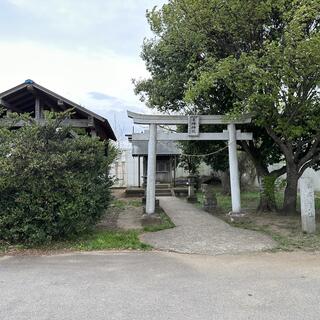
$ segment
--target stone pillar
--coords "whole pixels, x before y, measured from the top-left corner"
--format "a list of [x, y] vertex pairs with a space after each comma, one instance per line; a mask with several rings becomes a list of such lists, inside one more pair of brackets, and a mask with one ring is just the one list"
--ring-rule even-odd
[[302, 227], [302, 231], [308, 233], [313, 233], [316, 231], [315, 212], [315, 204], [314, 191], [313, 184], [311, 178], [307, 177], [301, 177], [300, 180], [300, 186], [301, 208], [301, 215]]
[[195, 192], [195, 177], [191, 176], [189, 176], [188, 179], [188, 199], [187, 197], [188, 202], [195, 203], [197, 202], [197, 198]]
[[236, 131], [235, 124], [228, 124], [228, 128], [229, 138], [228, 142], [229, 156], [230, 181], [231, 187], [232, 209], [232, 213], [235, 214], [241, 214], [240, 187], [239, 175], [238, 164], [237, 152], [236, 137]]
[[148, 154], [148, 160], [147, 179], [147, 183], [146, 206], [146, 212], [148, 215], [156, 213], [155, 212], [155, 193], [156, 171], [156, 156], [157, 134], [157, 125], [155, 124], [150, 124], [149, 127], [149, 131]]
[[215, 195], [213, 186], [206, 184], [202, 184], [201, 187], [203, 194], [203, 209], [208, 212], [211, 213], [215, 213], [217, 208], [217, 200]]

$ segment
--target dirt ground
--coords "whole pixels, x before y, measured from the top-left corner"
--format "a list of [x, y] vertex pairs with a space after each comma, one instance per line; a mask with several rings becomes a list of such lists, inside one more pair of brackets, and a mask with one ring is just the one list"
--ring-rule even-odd
[[114, 199], [101, 222], [98, 224], [98, 228], [101, 228], [107, 230], [115, 230], [119, 229], [126, 230], [136, 230], [142, 228], [141, 224], [141, 220], [143, 213], [143, 209], [141, 201], [141, 198], [132, 198], [134, 197], [126, 198], [125, 195], [125, 189], [113, 189], [112, 192]]

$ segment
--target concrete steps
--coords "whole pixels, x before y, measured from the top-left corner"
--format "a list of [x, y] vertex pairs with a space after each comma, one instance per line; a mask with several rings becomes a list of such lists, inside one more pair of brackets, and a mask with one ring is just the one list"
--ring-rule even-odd
[[171, 185], [169, 184], [156, 184], [156, 190], [167, 189], [167, 190], [171, 189]]
[[[156, 196], [172, 196], [172, 191], [170, 184], [156, 184]], [[145, 194], [144, 188], [129, 188], [125, 190], [126, 197], [144, 197], [144, 192]]]
[[171, 189], [159, 189], [157, 190], [156, 188], [156, 196], [172, 196], [172, 194]]
[[172, 196], [172, 193], [170, 184], [156, 184], [156, 196]]
[[130, 188], [126, 189], [125, 193], [126, 197], [143, 197], [144, 195], [144, 189], [142, 188]]

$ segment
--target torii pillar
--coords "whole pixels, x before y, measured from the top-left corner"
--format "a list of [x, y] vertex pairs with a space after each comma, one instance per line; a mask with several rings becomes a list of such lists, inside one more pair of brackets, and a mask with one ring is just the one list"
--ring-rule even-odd
[[146, 213], [149, 215], [155, 213], [155, 203], [156, 199], [155, 195], [156, 173], [156, 169], [157, 137], [157, 124], [149, 124], [149, 137], [148, 148], [147, 181], [146, 204]]
[[241, 214], [240, 186], [240, 182], [238, 165], [237, 150], [237, 140], [235, 124], [231, 123], [232, 124], [228, 124], [228, 132], [229, 136], [228, 143], [229, 163], [230, 177], [231, 195], [232, 205], [232, 214]]

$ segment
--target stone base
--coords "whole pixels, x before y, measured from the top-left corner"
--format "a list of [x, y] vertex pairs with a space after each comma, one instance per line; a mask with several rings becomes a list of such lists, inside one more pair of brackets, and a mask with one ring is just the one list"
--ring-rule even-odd
[[217, 212], [217, 207], [216, 205], [212, 206], [204, 205], [202, 208], [203, 210], [209, 213], [213, 214]]
[[[159, 208], [159, 199], [156, 199], [155, 202], [155, 207], [158, 208]], [[142, 199], [142, 204], [146, 205], [144, 204], [146, 204], [146, 199], [144, 196]]]
[[196, 203], [197, 201], [197, 197], [195, 196], [188, 196], [187, 199], [188, 202], [191, 203]]
[[233, 223], [233, 222], [237, 223], [238, 222], [244, 222], [246, 221], [248, 217], [248, 213], [244, 212], [237, 213], [235, 212], [229, 212], [227, 215], [228, 220]]
[[301, 216], [302, 226], [302, 231], [305, 233], [311, 234], [316, 232], [316, 225], [315, 216], [311, 216], [303, 215]]
[[147, 215], [149, 214], [144, 214], [142, 217], [141, 222], [142, 226], [148, 226], [152, 225], [161, 224], [162, 221], [161, 220], [160, 216], [157, 214], [153, 214]]

